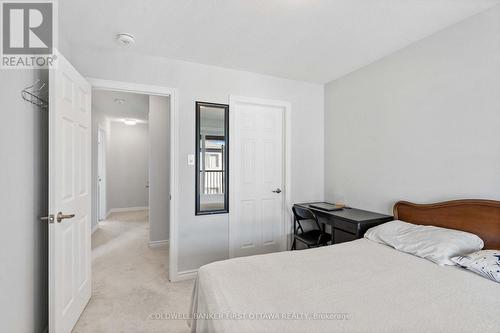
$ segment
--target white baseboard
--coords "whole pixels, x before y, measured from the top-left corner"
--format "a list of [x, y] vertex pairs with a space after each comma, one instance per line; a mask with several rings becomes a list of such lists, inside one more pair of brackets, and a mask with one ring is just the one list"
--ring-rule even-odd
[[114, 213], [125, 212], [140, 211], [144, 210], [148, 210], [150, 208], [147, 206], [141, 206], [137, 207], [133, 207], [115, 208], [111, 209], [107, 212], [106, 217], [106, 218], [109, 217], [110, 214]]
[[149, 247], [159, 247], [164, 246], [169, 244], [169, 240], [162, 240], [158, 241], [150, 241], [149, 243]]
[[189, 280], [194, 279], [197, 277], [197, 269], [193, 269], [195, 270], [189, 270], [178, 272], [174, 282], [179, 281]]
[[93, 226], [91, 230], [91, 234], [93, 234], [98, 228], [99, 230], [99, 222], [97, 222], [97, 224]]

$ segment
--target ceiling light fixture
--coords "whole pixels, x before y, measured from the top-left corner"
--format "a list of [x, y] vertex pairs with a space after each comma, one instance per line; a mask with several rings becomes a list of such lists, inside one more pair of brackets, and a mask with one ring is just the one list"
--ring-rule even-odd
[[123, 120], [124, 124], [127, 125], [132, 126], [137, 124], [137, 121], [132, 119], [127, 119]]
[[118, 33], [115, 38], [119, 45], [127, 47], [135, 43], [135, 38], [132, 34], [124, 33]]
[[121, 105], [126, 103], [126, 100], [121, 98], [116, 98], [115, 97], [114, 102], [119, 104]]

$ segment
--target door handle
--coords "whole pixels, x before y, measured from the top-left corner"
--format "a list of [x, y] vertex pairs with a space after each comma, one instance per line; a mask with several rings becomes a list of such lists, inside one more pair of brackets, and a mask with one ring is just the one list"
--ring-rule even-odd
[[278, 194], [282, 192], [280, 188], [276, 188], [278, 189], [272, 191], [273, 193], [277, 193]]
[[57, 222], [60, 223], [61, 223], [63, 219], [70, 219], [76, 216], [74, 215], [76, 214], [64, 214], [61, 212], [59, 212], [56, 217]]

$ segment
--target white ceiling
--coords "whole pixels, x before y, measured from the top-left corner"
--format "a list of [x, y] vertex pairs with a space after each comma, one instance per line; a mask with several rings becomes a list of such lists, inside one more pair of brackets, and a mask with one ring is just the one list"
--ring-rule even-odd
[[137, 39], [136, 46], [124, 52], [134, 52], [273, 75], [287, 78], [320, 83], [326, 83], [383, 57], [416, 41], [499, 3], [499, 0], [200, 0], [148, 0], [134, 1], [112, 0], [89, 1], [81, 0], [60, 0], [62, 30], [69, 41], [77, 47], [88, 47], [106, 49], [120, 48], [113, 40], [115, 33], [126, 32], [134, 34]]
[[[137, 120], [140, 122], [148, 122], [149, 102], [149, 96], [141, 94], [119, 92], [103, 90], [92, 90], [92, 105], [95, 112], [99, 113], [110, 119], [110, 120], [119, 121], [126, 119], [132, 119]], [[123, 99], [127, 102], [123, 104], [119, 104], [114, 101], [116, 99]]]

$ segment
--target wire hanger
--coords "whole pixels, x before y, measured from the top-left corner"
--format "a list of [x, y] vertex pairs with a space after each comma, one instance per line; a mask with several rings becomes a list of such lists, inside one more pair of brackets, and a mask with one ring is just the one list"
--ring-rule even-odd
[[40, 107], [44, 110], [48, 110], [48, 101], [47, 103], [46, 98], [48, 91], [48, 87], [47, 83], [39, 79], [34, 82], [34, 84], [26, 88], [21, 91], [21, 95], [24, 100]]

